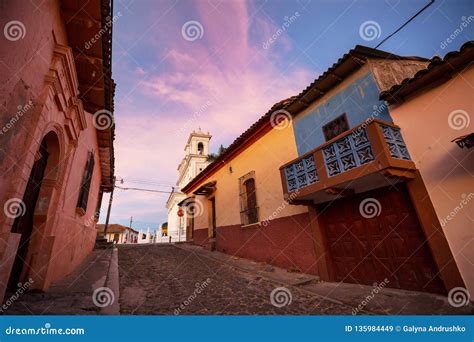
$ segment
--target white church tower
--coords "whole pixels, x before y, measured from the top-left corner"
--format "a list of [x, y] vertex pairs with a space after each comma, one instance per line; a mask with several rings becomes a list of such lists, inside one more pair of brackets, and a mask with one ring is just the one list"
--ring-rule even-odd
[[184, 149], [185, 155], [178, 167], [178, 179], [176, 183], [176, 187], [169, 197], [166, 203], [166, 207], [168, 211], [168, 237], [158, 237], [157, 242], [169, 242], [171, 236], [171, 242], [186, 241], [185, 221], [186, 223], [186, 212], [183, 217], [178, 216], [178, 203], [185, 199], [186, 195], [180, 191], [186, 185], [204, 169], [210, 163], [206, 160], [209, 154], [209, 143], [212, 136], [208, 133], [203, 133], [200, 127], [197, 132], [193, 131], [190, 135]]

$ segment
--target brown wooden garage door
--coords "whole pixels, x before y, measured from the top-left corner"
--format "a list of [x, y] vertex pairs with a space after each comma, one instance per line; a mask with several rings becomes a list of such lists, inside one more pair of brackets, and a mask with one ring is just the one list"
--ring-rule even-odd
[[[327, 244], [331, 257], [333, 275], [336, 281], [365, 284], [381, 283], [386, 277], [389, 281], [387, 287], [438, 293], [446, 292], [439, 276], [426, 239], [418, 220], [405, 186], [397, 185], [398, 190], [393, 188], [380, 189], [327, 204], [318, 206], [321, 221], [327, 240]], [[361, 201], [370, 198], [375, 198], [380, 204], [380, 214], [372, 218], [366, 218], [361, 215], [359, 208]]]

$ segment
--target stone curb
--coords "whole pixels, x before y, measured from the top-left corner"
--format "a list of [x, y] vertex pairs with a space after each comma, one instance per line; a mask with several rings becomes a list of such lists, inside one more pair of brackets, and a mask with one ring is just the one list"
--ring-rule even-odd
[[119, 287], [119, 279], [118, 256], [118, 250], [115, 246], [112, 251], [112, 254], [105, 284], [104, 286], [108, 288], [112, 291], [114, 295], [114, 299], [111, 305], [109, 305], [100, 309], [100, 315], [120, 315], [120, 309], [119, 300], [120, 296]]

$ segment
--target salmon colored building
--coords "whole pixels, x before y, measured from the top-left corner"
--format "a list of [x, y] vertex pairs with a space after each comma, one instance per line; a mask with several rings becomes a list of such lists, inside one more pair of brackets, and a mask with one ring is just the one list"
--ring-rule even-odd
[[366, 284], [388, 280], [388, 287], [445, 294], [451, 288], [465, 285], [446, 237], [434, 212], [433, 206], [418, 168], [404, 139], [404, 132], [396, 123], [387, 103], [380, 99], [380, 94], [427, 67], [431, 61], [421, 57], [404, 57], [357, 45], [346, 54], [298, 95], [277, 104], [229, 146], [227, 150], [205, 169], [182, 190], [189, 198], [183, 202], [193, 218], [190, 223], [194, 232], [193, 243], [231, 254], [318, 275], [322, 280]]
[[443, 231], [471, 297], [474, 298], [474, 154], [474, 140], [473, 116], [474, 110], [473, 92], [474, 78], [474, 41], [464, 43], [460, 50], [447, 54], [444, 59], [434, 58], [426, 68], [419, 71], [411, 78], [405, 80], [382, 94], [382, 98], [390, 103], [390, 110], [395, 122], [401, 127], [406, 143], [425, 185], [433, 206], [432, 210], [426, 211], [425, 215], [435, 216], [432, 220], [439, 221], [437, 228]]
[[114, 83], [111, 77], [111, 13], [110, 2], [97, 0], [83, 3], [76, 1], [47, 1], [36, 5], [30, 2], [10, 0], [2, 5], [1, 27], [4, 34], [0, 38], [0, 85], [0, 130], [0, 202], [1, 206], [0, 225], [0, 299], [3, 299], [6, 289], [13, 290], [27, 279], [32, 279], [32, 289], [47, 290], [51, 283], [60, 280], [82, 262], [93, 248], [96, 236], [95, 226], [102, 194], [112, 189], [114, 166], [113, 139], [114, 135], [113, 110]]

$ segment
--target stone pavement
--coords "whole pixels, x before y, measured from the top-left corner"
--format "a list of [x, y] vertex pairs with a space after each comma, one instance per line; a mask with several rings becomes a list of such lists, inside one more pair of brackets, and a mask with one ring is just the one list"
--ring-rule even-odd
[[[457, 308], [450, 306], [446, 297], [430, 294], [386, 288], [383, 288], [374, 295], [374, 287], [352, 284], [319, 282], [318, 277], [287, 271], [283, 269], [217, 252], [210, 252], [199, 247], [186, 244], [154, 245], [135, 247], [120, 247], [119, 254], [121, 294], [120, 303], [122, 314], [352, 314], [357, 307], [357, 314], [474, 314], [473, 306]], [[271, 292], [277, 288], [285, 288], [287, 293], [280, 291], [280, 301], [275, 304], [288, 304], [280, 307], [271, 304]], [[210, 278], [209, 284], [200, 293], [196, 293], [196, 284], [201, 284]], [[292, 303], [285, 303], [285, 294], [289, 294]]]
[[[217, 252], [213, 252], [188, 244], [156, 244], [152, 245], [123, 245], [116, 249], [94, 250], [78, 269], [63, 280], [51, 286], [47, 293], [27, 292], [15, 297], [14, 291], [6, 294], [6, 305], [1, 308], [0, 314], [15, 315], [33, 315], [146, 314], [189, 315], [193, 314], [252, 315], [261, 314], [298, 315], [303, 314], [326, 315], [353, 314], [356, 307], [358, 314], [474, 314], [473, 306], [457, 308], [451, 307], [445, 297], [436, 295], [384, 288], [374, 295], [374, 286], [321, 282], [318, 277], [294, 272]], [[106, 287], [109, 292], [99, 297], [93, 295], [95, 289]], [[112, 305], [101, 306], [103, 300]]]
[[[94, 250], [76, 270], [59, 282], [52, 285], [48, 291], [43, 293], [39, 292], [26, 292], [22, 294], [15, 301], [15, 292], [7, 292], [4, 304], [6, 306], [0, 314], [11, 315], [93, 315], [102, 314], [103, 309], [94, 304], [93, 299], [93, 294], [95, 289], [106, 286], [113, 288], [113, 284], [109, 284], [107, 277], [111, 267], [113, 259], [113, 249], [108, 249]], [[114, 305], [107, 307], [108, 313], [118, 313], [118, 306], [114, 312]], [[13, 302], [10, 306], [7, 304], [9, 300]], [[114, 300], [118, 303], [118, 297]]]
[[474, 305], [456, 308], [451, 306], [445, 296], [420, 292], [402, 290], [383, 287], [374, 295], [374, 286], [319, 281], [318, 277], [295, 272], [288, 272], [287, 270], [240, 258], [219, 252], [210, 252], [200, 247], [187, 244], [175, 244], [180, 248], [192, 251], [208, 258], [212, 258], [242, 271], [253, 273], [266, 279], [288, 286], [297, 286], [299, 290], [315, 294], [332, 301], [345, 304], [355, 308], [364, 302], [362, 314], [370, 312], [376, 314], [403, 315], [430, 315], [434, 314], [445, 315], [457, 315], [474, 314]]
[[[286, 314], [351, 314], [351, 307], [337, 303], [294, 289], [279, 289], [279, 285], [250, 273], [240, 271], [216, 260], [207, 258], [197, 251], [186, 250], [173, 245], [163, 244], [164, 245], [119, 246], [120, 281], [120, 302], [121, 314], [163, 314], [167, 315], [180, 314], [184, 315], [199, 314], [225, 315]], [[274, 297], [274, 302], [282, 307], [272, 305], [270, 297], [275, 288], [279, 291]]]

